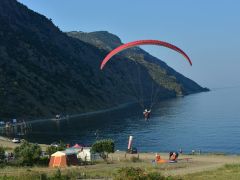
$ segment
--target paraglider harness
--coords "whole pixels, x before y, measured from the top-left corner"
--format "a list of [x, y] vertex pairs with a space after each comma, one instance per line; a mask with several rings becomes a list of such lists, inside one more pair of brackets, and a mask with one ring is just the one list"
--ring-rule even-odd
[[150, 118], [151, 109], [149, 110], [145, 109], [143, 112], [144, 119], [147, 120]]

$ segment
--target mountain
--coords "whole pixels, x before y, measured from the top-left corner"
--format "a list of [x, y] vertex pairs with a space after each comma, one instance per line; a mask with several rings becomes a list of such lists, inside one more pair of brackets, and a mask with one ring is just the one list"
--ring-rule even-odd
[[[15, 118], [25, 118], [50, 117], [59, 113], [76, 113], [87, 112], [112, 107], [124, 103], [135, 101], [133, 88], [129, 85], [140, 85], [136, 75], [140, 69], [144, 84], [144, 88], [141, 94], [149, 94], [149, 89], [154, 86], [157, 90], [159, 94], [159, 99], [174, 97], [179, 94], [187, 94], [199, 92], [206, 90], [197, 84], [181, 75], [156, 58], [138, 48], [126, 52], [119, 56], [115, 56], [104, 71], [99, 70], [99, 66], [101, 61], [110, 50], [121, 43], [120, 39], [116, 36], [106, 32], [99, 32], [89, 33], [75, 32], [66, 34], [53, 24], [51, 20], [29, 9], [24, 5], [14, 0], [0, 0], [0, 101], [1, 105], [0, 112], [0, 119]], [[133, 59], [138, 59], [137, 67]], [[76, 33], [77, 37], [69, 37]], [[143, 98], [150, 98], [148, 95]]]
[[[137, 62], [147, 69], [152, 79], [153, 79], [161, 86], [171, 91], [175, 91], [177, 95], [185, 95], [189, 94], [203, 91], [207, 91], [208, 89], [204, 89], [197, 84], [193, 81], [185, 77], [171, 68], [165, 63], [159, 59], [151, 55], [145, 51], [140, 48], [136, 47], [124, 51], [122, 54], [123, 57], [131, 59]], [[119, 37], [106, 31], [100, 31], [87, 33], [79, 31], [66, 32], [71, 37], [73, 37], [85, 42], [93, 45], [100, 49], [103, 49], [107, 51], [110, 51], [119, 46], [123, 44]]]

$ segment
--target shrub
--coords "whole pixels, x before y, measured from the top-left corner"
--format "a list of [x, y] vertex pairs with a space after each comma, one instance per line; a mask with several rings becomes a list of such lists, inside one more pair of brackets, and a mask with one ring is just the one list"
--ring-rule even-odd
[[108, 153], [113, 153], [114, 151], [115, 145], [113, 140], [109, 139], [103, 139], [105, 140], [100, 140], [95, 142], [92, 147], [91, 150], [94, 153], [99, 153], [100, 157], [104, 159], [105, 161], [108, 157]]
[[37, 144], [30, 143], [26, 141], [24, 141], [20, 146], [15, 148], [14, 151], [15, 156], [17, 161], [22, 165], [32, 166], [34, 164], [38, 163], [40, 159], [41, 151], [41, 147]]
[[140, 162], [141, 160], [140, 161], [139, 157], [132, 156], [130, 159], [131, 162]]
[[151, 180], [165, 180], [169, 179], [169, 180], [172, 178], [170, 177], [165, 177], [160, 174], [161, 173], [155, 172], [150, 172], [152, 173], [148, 173], [146, 177], [146, 179]]
[[3, 147], [1, 145], [0, 148], [0, 163], [4, 162], [5, 160], [5, 151]]
[[48, 148], [47, 146], [46, 153], [50, 156], [54, 153], [58, 151], [58, 148], [54, 146], [49, 146]]
[[153, 172], [147, 173], [145, 171], [140, 168], [128, 167], [124, 167], [126, 168], [122, 168], [117, 172], [119, 173], [115, 176], [115, 180], [126, 180], [124, 179], [133, 180], [169, 180], [174, 178], [169, 177], [165, 177], [161, 175], [161, 174], [157, 172]]
[[45, 173], [41, 173], [39, 176], [40, 180], [47, 180], [48, 179], [46, 174]]
[[59, 146], [55, 147], [57, 146], [52, 146], [52, 145], [48, 147], [47, 146], [46, 153], [50, 156], [54, 153], [58, 151], [61, 151], [65, 149], [66, 145], [60, 140]]
[[58, 169], [57, 170], [53, 177], [50, 177], [47, 179], [52, 180], [67, 180], [71, 178], [67, 175], [62, 175], [61, 171], [62, 170]]
[[38, 165], [43, 166], [48, 166], [49, 162], [49, 157], [40, 157], [40, 158], [37, 163]]
[[57, 151], [61, 151], [66, 149], [66, 145], [61, 139], [59, 142], [59, 146], [57, 147]]
[[140, 168], [127, 167], [123, 167], [125, 168], [122, 168], [119, 170], [117, 175], [115, 179], [118, 180], [123, 180], [127, 179], [132, 180], [139, 180], [143, 179], [144, 175], [144, 171]]

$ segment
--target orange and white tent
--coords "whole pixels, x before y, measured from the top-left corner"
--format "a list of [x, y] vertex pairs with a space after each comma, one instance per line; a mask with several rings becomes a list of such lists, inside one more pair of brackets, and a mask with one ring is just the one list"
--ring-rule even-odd
[[57, 152], [51, 155], [51, 158], [49, 163], [49, 167], [66, 167], [70, 165], [78, 165], [78, 160], [76, 154], [71, 153], [67, 153], [63, 151], [57, 151]]

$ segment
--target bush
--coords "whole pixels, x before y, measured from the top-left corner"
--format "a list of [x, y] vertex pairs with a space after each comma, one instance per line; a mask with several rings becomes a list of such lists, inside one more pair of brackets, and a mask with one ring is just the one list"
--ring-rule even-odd
[[40, 180], [47, 180], [48, 179], [46, 174], [45, 173], [41, 173], [39, 176]]
[[52, 145], [48, 147], [47, 146], [46, 153], [50, 156], [54, 153], [58, 151], [61, 151], [65, 149], [66, 145], [61, 141], [60, 140], [59, 146], [55, 147], [57, 146], [52, 146]]
[[50, 156], [54, 153], [58, 151], [58, 148], [54, 146], [49, 146], [48, 148], [47, 146], [46, 153]]
[[148, 173], [146, 177], [146, 179], [151, 180], [165, 180], [169, 179], [169, 180], [172, 178], [170, 177], [165, 177], [160, 174], [161, 173], [155, 172], [150, 172], [152, 173]]
[[20, 167], [21, 165], [21, 161], [16, 159], [14, 160], [12, 160], [7, 163], [8, 166], [16, 167]]
[[115, 180], [126, 180], [124, 179], [133, 180], [169, 180], [174, 178], [169, 177], [165, 177], [160, 174], [161, 173], [155, 172], [147, 173], [143, 170], [140, 168], [128, 167], [124, 167], [126, 168], [121, 168], [118, 172], [118, 173], [115, 178]]
[[54, 178], [59, 179], [60, 179], [62, 175], [61, 174], [61, 170], [59, 169], [57, 169], [56, 174], [55, 172]]
[[140, 161], [139, 157], [132, 156], [130, 159], [131, 162], [140, 162], [141, 160]]
[[57, 148], [58, 151], [61, 151], [66, 149], [66, 145], [61, 139], [59, 142], [59, 146]]
[[43, 166], [48, 166], [49, 162], [49, 157], [40, 157], [40, 158], [37, 163], [38, 165]]
[[14, 151], [15, 156], [17, 161], [22, 165], [32, 166], [33, 164], [37, 164], [39, 162], [41, 154], [41, 147], [37, 144], [30, 143], [26, 141], [24, 141], [20, 146], [15, 148]]
[[71, 178], [67, 175], [62, 175], [61, 171], [62, 170], [58, 169], [57, 170], [53, 177], [50, 177], [47, 179], [52, 180], [67, 180]]
[[123, 167], [125, 168], [122, 168], [119, 170], [117, 175], [115, 179], [118, 180], [123, 180], [127, 179], [132, 180], [139, 180], [143, 179], [144, 175], [144, 171], [140, 168], [127, 167]]
[[0, 148], [0, 164], [4, 162], [5, 160], [5, 151], [3, 147], [1, 145]]
[[91, 150], [94, 153], [99, 153], [100, 157], [104, 159], [105, 161], [108, 157], [108, 153], [113, 153], [114, 151], [115, 145], [113, 140], [109, 139], [104, 139], [106, 140], [100, 140], [95, 142], [92, 147]]

